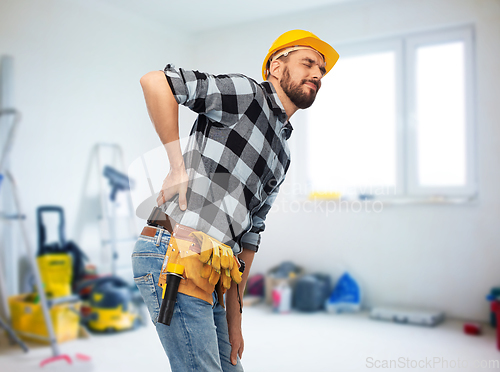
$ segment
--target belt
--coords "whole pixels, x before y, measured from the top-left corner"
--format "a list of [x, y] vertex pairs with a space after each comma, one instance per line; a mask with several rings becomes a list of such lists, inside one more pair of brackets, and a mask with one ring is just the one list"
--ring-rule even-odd
[[163, 228], [167, 230], [171, 235], [177, 238], [189, 241], [196, 244], [199, 247], [198, 241], [192, 236], [190, 236], [191, 232], [198, 231], [194, 229], [187, 226], [176, 223], [173, 219], [166, 214], [158, 207], [154, 207], [153, 211], [147, 221], [149, 226], [145, 226], [140, 234], [146, 236], [153, 237], [155, 236], [158, 228]]
[[158, 207], [155, 206], [149, 217], [147, 221], [148, 226], [162, 227], [168, 231], [172, 234], [173, 232], [173, 226], [177, 225], [176, 221], [171, 218], [166, 214]]
[[141, 235], [150, 237], [154, 237], [156, 235], [158, 228], [156, 227], [145, 226], [142, 231], [141, 234]]

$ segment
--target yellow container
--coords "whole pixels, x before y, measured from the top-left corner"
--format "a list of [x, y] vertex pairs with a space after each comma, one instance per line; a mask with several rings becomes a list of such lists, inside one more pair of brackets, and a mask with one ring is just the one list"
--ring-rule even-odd
[[[12, 296], [8, 299], [10, 310], [12, 323], [12, 327], [20, 337], [26, 340], [48, 343], [50, 342], [47, 328], [46, 326], [41, 304], [33, 302], [35, 294], [24, 294], [22, 295]], [[56, 339], [58, 343], [76, 339], [78, 336], [80, 317], [80, 302], [54, 305], [50, 310], [50, 314]]]
[[63, 297], [71, 295], [72, 269], [72, 258], [70, 254], [66, 253], [50, 253], [37, 257], [38, 265], [40, 269], [41, 278], [44, 286], [45, 291], [49, 297], [53, 298], [56, 297]]
[[124, 312], [121, 304], [117, 307], [112, 309], [92, 308], [91, 318], [95, 318], [88, 322], [88, 326], [92, 331], [103, 332], [117, 332], [132, 329], [137, 318], [137, 315], [130, 312]]
[[333, 192], [312, 191], [309, 195], [309, 200], [336, 200], [340, 199], [342, 193], [333, 191]]

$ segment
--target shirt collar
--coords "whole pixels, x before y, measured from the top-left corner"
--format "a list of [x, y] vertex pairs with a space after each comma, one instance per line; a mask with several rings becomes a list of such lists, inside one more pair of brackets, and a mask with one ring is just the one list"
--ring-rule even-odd
[[287, 140], [290, 136], [293, 129], [292, 124], [288, 121], [288, 117], [284, 108], [282, 104], [272, 83], [268, 81], [261, 82], [261, 84], [267, 94], [267, 99], [274, 114], [278, 116], [279, 120], [286, 132], [286, 138]]
[[261, 83], [264, 89], [267, 94], [267, 98], [269, 102], [274, 114], [278, 116], [282, 122], [286, 122], [288, 118], [287, 117], [285, 110], [275, 90], [273, 84], [267, 81]]

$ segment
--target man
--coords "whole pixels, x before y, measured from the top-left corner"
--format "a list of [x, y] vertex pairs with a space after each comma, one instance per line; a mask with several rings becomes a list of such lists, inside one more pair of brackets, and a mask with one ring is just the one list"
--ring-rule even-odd
[[[164, 71], [153, 71], [142, 77], [141, 82], [150, 118], [167, 152], [171, 167], [156, 201], [161, 210], [151, 217], [136, 246], [133, 255], [134, 277], [147, 305], [173, 371], [243, 371], [240, 361], [244, 347], [241, 325], [241, 299], [255, 253], [260, 243], [260, 233], [265, 229], [265, 218], [273, 203], [290, 164], [290, 156], [287, 142], [292, 130], [289, 120], [298, 109], [308, 108], [314, 101], [323, 77], [337, 61], [339, 55], [332, 47], [308, 31], [292, 30], [281, 35], [272, 45], [262, 67], [264, 82], [260, 84], [243, 75], [213, 75], [180, 69], [168, 64]], [[186, 269], [180, 285], [170, 326], [157, 322], [163, 290], [157, 285], [165, 254], [168, 261], [182, 262]], [[178, 104], [183, 104], [199, 114], [191, 132], [186, 151], [183, 155], [179, 143]], [[219, 257], [238, 256], [238, 264], [245, 262], [243, 274], [239, 276], [215, 263]], [[213, 250], [209, 258], [202, 259], [206, 243]], [[159, 214], [166, 218], [166, 224], [155, 220]], [[184, 243], [196, 248], [183, 250]], [[224, 310], [222, 295], [227, 288]], [[207, 269], [206, 274], [198, 274]]]

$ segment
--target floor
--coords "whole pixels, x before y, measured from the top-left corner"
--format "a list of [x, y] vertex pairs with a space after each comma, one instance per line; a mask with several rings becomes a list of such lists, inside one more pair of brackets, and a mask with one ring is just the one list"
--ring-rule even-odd
[[[484, 323], [482, 336], [467, 336], [462, 331], [463, 321], [448, 320], [434, 328], [388, 323], [369, 319], [367, 313], [337, 315], [325, 313], [312, 314], [295, 312], [288, 314], [275, 314], [265, 305], [244, 308], [244, 322], [245, 350], [242, 361], [246, 372], [358, 371], [391, 369], [398, 370], [462, 371], [499, 371], [500, 352], [496, 347], [496, 338], [494, 330]], [[93, 335], [88, 339], [80, 339], [58, 345], [61, 353], [69, 355], [74, 362], [70, 365], [64, 361], [57, 361], [43, 366], [45, 372], [63, 371], [104, 372], [171, 371], [152, 324], [134, 331], [113, 335]], [[0, 338], [0, 371], [19, 372], [40, 370], [39, 363], [51, 355], [51, 349], [46, 346], [30, 345], [30, 351], [25, 354], [18, 347], [10, 346], [4, 338]], [[90, 356], [90, 362], [78, 359], [77, 354]]]

